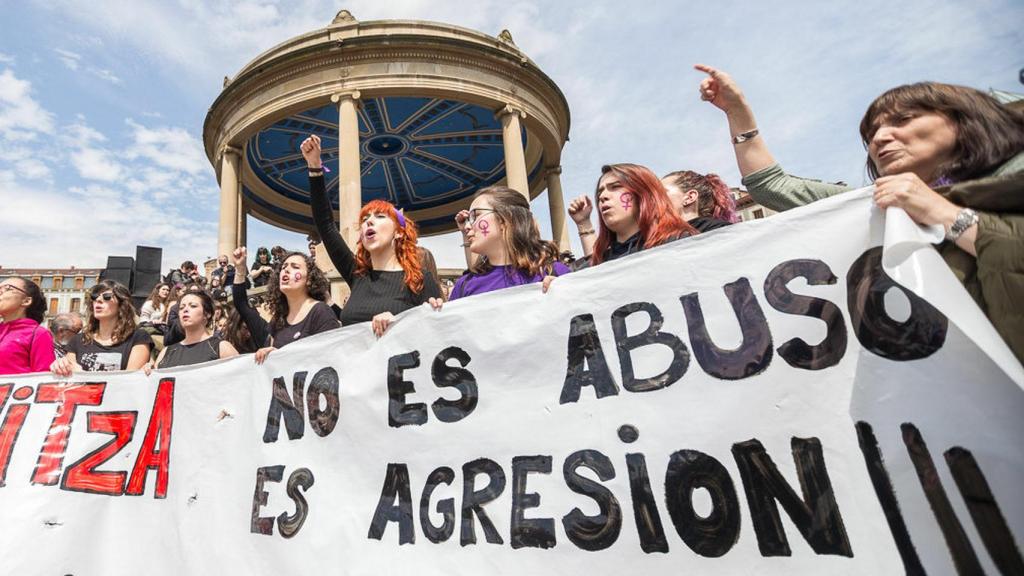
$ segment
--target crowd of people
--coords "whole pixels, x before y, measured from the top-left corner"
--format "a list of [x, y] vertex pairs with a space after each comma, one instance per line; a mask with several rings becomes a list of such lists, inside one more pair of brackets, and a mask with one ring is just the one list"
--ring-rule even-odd
[[[523, 193], [504, 186], [481, 188], [455, 220], [470, 255], [467, 270], [451, 287], [441, 284], [432, 255], [418, 244], [418, 226], [388, 201], [374, 200], [361, 207], [359, 239], [352, 248], [339, 235], [325, 185], [320, 139], [314, 134], [299, 146], [308, 170], [312, 218], [330, 262], [351, 289], [344, 305], [332, 302], [328, 280], [316, 264], [312, 241], [309, 252], [258, 249], [250, 265], [244, 246], [221, 258], [207, 280], [200, 277], [193, 262], [185, 262], [158, 285], [137, 312], [125, 287], [105, 279], [90, 290], [87, 318], [59, 314], [44, 328], [45, 305], [40, 288], [27, 278], [11, 277], [0, 284], [0, 375], [49, 370], [63, 376], [79, 371], [159, 369], [195, 364], [251, 352], [259, 364], [273, 351], [305, 337], [352, 324], [367, 323], [380, 338], [405, 310], [427, 304], [440, 311], [446, 301], [533, 283], [546, 292], [565, 274], [737, 223], [736, 210], [729, 186], [718, 176], [689, 170], [674, 171], [661, 178], [644, 166], [622, 163], [603, 166], [593, 193], [572, 199], [567, 208], [584, 248], [581, 258], [566, 257], [553, 242], [543, 239]], [[1024, 114], [1007, 108], [982, 91], [943, 83], [925, 82], [891, 88], [871, 102], [859, 126], [877, 206], [902, 208], [919, 225], [942, 225], [947, 233], [939, 252], [1020, 360], [1024, 355], [1024, 239]], [[738, 84], [726, 72], [698, 64], [697, 69], [706, 74], [699, 86], [700, 97], [724, 112], [743, 185], [758, 203], [780, 212], [849, 190], [844, 186], [791, 176], [775, 161]], [[264, 313], [249, 300], [248, 289], [266, 287]]]

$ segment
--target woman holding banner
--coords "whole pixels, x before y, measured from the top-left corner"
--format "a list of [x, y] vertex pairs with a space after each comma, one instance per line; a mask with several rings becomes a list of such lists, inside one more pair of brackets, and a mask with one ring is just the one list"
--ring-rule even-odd
[[255, 361], [260, 365], [272, 351], [305, 337], [338, 328], [338, 323], [332, 310], [326, 303], [330, 295], [329, 283], [320, 269], [316, 267], [310, 256], [299, 252], [284, 253], [279, 272], [271, 277], [266, 291], [267, 304], [271, 312], [271, 319], [268, 323], [249, 305], [245, 291], [246, 249], [239, 246], [232, 255], [236, 269], [233, 287], [233, 299], [236, 310], [247, 326], [253, 340], [261, 345], [255, 354]]
[[0, 282], [0, 375], [46, 372], [55, 359], [54, 343], [51, 333], [41, 325], [46, 312], [46, 303], [40, 288], [32, 281], [22, 277], [11, 277]]
[[74, 336], [68, 346], [68, 353], [51, 364], [51, 371], [58, 376], [68, 376], [75, 371], [102, 371], [137, 370], [143, 367], [150, 359], [153, 340], [147, 332], [137, 326], [135, 313], [128, 288], [111, 280], [102, 280], [91, 289], [89, 296], [90, 303], [88, 319], [82, 332]]
[[[490, 186], [477, 191], [469, 209], [459, 213], [456, 218], [470, 251], [480, 256], [467, 273], [456, 280], [450, 295], [451, 300], [519, 285], [541, 282], [546, 276], [559, 276], [569, 272], [569, 268], [559, 261], [559, 250], [553, 242], [542, 240], [525, 197], [517, 191], [503, 186]], [[435, 309], [441, 309], [442, 298], [431, 298], [430, 302]]]
[[[681, 218], [674, 208], [663, 184], [652, 171], [642, 166], [624, 163], [604, 166], [595, 191], [593, 204], [588, 196], [581, 196], [571, 201], [568, 212], [578, 228], [585, 255], [590, 257], [589, 265], [595, 265], [684, 237], [698, 234], [697, 230]], [[589, 218], [594, 203], [598, 204], [600, 219], [596, 235]], [[580, 259], [583, 268], [588, 265], [585, 259]]]
[[347, 325], [370, 321], [375, 335], [382, 336], [399, 313], [441, 296], [438, 282], [423, 267], [417, 248], [417, 227], [391, 204], [381, 200], [374, 200], [363, 206], [360, 212], [360, 235], [355, 253], [347, 246], [334, 223], [332, 209], [326, 191], [321, 160], [321, 140], [313, 135], [303, 141], [300, 148], [309, 168], [312, 215], [325, 248], [334, 266], [349, 285], [351, 294], [341, 313], [341, 323]]
[[192, 365], [229, 357], [237, 356], [238, 352], [229, 342], [211, 334], [215, 305], [211, 296], [205, 291], [187, 293], [178, 303], [178, 315], [185, 334], [184, 339], [163, 349], [154, 363], [148, 364], [145, 368], [147, 375], [152, 368], [167, 368]]
[[[867, 169], [875, 184], [874, 200], [880, 208], [901, 207], [919, 225], [943, 225], [947, 239], [938, 250], [1019, 359], [1024, 360], [1024, 310], [1018, 302], [1024, 301], [1024, 113], [1007, 108], [987, 94], [970, 88], [931, 81], [891, 88], [873, 100], [860, 123], [860, 135], [868, 154]], [[700, 84], [701, 97], [726, 113], [739, 169], [748, 192], [761, 204], [775, 210], [785, 210], [849, 190], [846, 186], [823, 183], [787, 175], [776, 163], [759, 132], [752, 111], [735, 81], [727, 73], [699, 64], [695, 68], [709, 75]]]

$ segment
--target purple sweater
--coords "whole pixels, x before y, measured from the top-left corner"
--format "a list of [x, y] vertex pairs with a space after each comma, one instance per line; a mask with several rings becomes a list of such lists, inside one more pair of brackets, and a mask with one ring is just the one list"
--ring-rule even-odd
[[0, 323], [0, 374], [19, 374], [48, 371], [55, 358], [53, 339], [49, 331], [30, 318], [21, 318], [13, 321]]
[[[544, 274], [528, 276], [519, 269], [514, 269], [509, 266], [496, 266], [486, 274], [479, 274], [467, 273], [457, 279], [451, 293], [449, 300], [455, 300], [459, 298], [526, 284], [536, 283], [543, 280]], [[569, 268], [560, 262], [555, 262], [553, 266], [553, 276], [561, 276], [569, 272]]]

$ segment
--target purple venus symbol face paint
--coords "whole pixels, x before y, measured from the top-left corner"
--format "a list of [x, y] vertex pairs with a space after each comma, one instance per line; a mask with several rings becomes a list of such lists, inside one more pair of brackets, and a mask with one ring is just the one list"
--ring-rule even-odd
[[302, 273], [300, 272], [296, 272], [294, 275], [294, 279], [297, 281], [301, 280], [302, 278]]
[[627, 192], [620, 195], [620, 202], [624, 210], [629, 211], [633, 205], [634, 199], [634, 194]]
[[489, 232], [489, 222], [485, 220], [480, 220], [477, 225], [477, 227], [484, 236], [484, 237], [488, 236]]

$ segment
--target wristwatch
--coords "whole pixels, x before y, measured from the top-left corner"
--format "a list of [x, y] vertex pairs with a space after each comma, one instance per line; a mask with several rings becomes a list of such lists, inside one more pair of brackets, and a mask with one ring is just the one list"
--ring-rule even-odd
[[979, 217], [975, 211], [969, 208], [963, 208], [957, 215], [945, 236], [947, 240], [955, 241], [967, 230], [978, 223]]
[[756, 128], [751, 130], [741, 133], [733, 137], [732, 142], [735, 144], [739, 144], [754, 138], [759, 134], [759, 129]]

